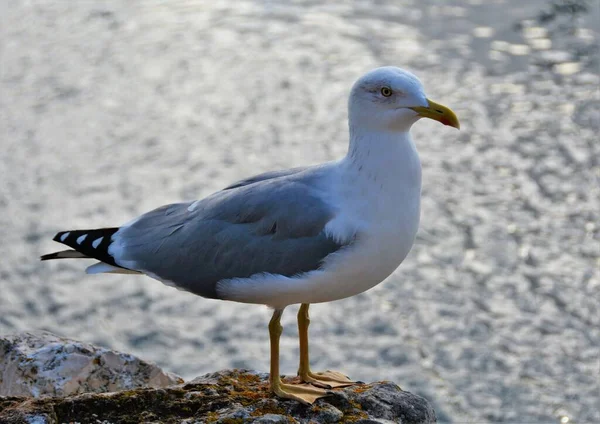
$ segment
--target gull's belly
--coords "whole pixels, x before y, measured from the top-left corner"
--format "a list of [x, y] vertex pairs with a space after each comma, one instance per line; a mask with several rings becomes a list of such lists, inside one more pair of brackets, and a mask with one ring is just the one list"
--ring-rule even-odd
[[399, 231], [390, 230], [386, 233], [377, 235], [372, 234], [362, 239], [357, 240], [356, 244], [339, 253], [339, 257], [324, 266], [320, 284], [314, 284], [313, 290], [306, 294], [307, 300], [302, 303], [317, 303], [331, 301], [353, 296], [368, 290], [385, 280], [402, 262], [411, 250], [416, 232], [416, 228], [404, 228]]

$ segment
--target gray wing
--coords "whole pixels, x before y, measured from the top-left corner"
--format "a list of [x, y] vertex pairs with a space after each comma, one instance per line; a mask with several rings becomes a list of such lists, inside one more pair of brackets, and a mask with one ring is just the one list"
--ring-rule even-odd
[[227, 190], [244, 186], [258, 182], [276, 178], [283, 177], [299, 173], [310, 168], [308, 167], [299, 167], [283, 170], [271, 171], [267, 172], [242, 180], [241, 180], [226, 187], [224, 190]]
[[114, 256], [117, 263], [138, 270], [152, 273], [162, 280], [168, 280], [181, 288], [205, 297], [217, 298], [216, 287], [218, 281], [233, 278], [244, 278], [259, 273], [269, 273], [290, 276], [318, 269], [326, 256], [344, 247], [324, 233], [324, 226], [334, 217], [334, 210], [316, 195], [316, 190], [310, 182], [311, 176], [298, 177], [303, 172], [284, 177], [267, 179], [218, 192], [198, 202], [167, 205], [145, 214], [132, 224], [120, 229], [113, 239], [121, 248], [119, 254]]

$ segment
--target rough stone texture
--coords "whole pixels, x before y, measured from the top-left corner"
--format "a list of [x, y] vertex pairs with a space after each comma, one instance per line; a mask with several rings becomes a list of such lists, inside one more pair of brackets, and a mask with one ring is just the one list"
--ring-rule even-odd
[[[268, 370], [267, 308], [200, 299], [144, 277], [113, 275], [85, 276], [86, 261], [38, 262], [37, 256], [61, 247], [50, 240], [57, 230], [119, 224], [163, 203], [199, 198], [253, 173], [338, 159], [347, 149], [346, 99], [353, 80], [372, 67], [389, 64], [410, 68], [422, 79], [430, 97], [453, 108], [461, 119], [461, 132], [425, 120], [415, 125], [414, 138], [423, 162], [423, 202], [421, 226], [414, 249], [391, 279], [363, 295], [311, 308], [311, 358], [315, 370], [336, 369], [363, 381], [390, 380], [431, 400], [441, 421], [551, 423], [569, 417], [571, 422], [600, 423], [600, 305], [600, 176], [599, 1], [458, 0], [296, 1], [105, 0], [99, 1], [1, 0], [0, 11], [0, 333], [43, 329], [138, 355], [189, 379], [218, 369], [241, 368]], [[295, 308], [287, 309], [283, 319], [281, 370], [291, 374], [298, 366]]]
[[181, 378], [173, 374], [165, 372], [155, 365], [144, 361], [132, 355], [98, 347], [94, 345], [56, 336], [50, 333], [45, 332], [38, 334], [26, 333], [0, 338], [0, 396], [66, 396], [75, 394], [97, 392], [106, 392], [144, 387], [158, 388], [184, 382]]
[[259, 423], [264, 424], [317, 423], [322, 424], [347, 422], [369, 424], [399, 423], [406, 424], [427, 424], [436, 422], [436, 416], [430, 404], [423, 398], [404, 391], [394, 384], [387, 382], [374, 383], [334, 390], [330, 396], [319, 400], [311, 406], [304, 406], [295, 401], [283, 400], [272, 397], [268, 389], [268, 375], [242, 370], [228, 370], [199, 377], [188, 383], [160, 389], [139, 389], [103, 394], [86, 394], [62, 398], [49, 398], [34, 400], [22, 398], [0, 398], [0, 421], [4, 424], [51, 424], [67, 422], [138, 423], [217, 423], [226, 424]]

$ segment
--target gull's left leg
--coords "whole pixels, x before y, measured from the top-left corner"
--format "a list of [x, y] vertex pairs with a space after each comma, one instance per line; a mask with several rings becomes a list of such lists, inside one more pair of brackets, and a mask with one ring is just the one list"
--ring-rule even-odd
[[308, 337], [308, 329], [310, 322], [308, 311], [310, 304], [302, 304], [298, 313], [298, 322], [300, 349], [300, 359], [298, 373], [300, 380], [318, 387], [327, 388], [345, 387], [357, 384], [356, 382], [350, 380], [348, 377], [341, 373], [333, 371], [329, 371], [314, 373], [310, 371]]

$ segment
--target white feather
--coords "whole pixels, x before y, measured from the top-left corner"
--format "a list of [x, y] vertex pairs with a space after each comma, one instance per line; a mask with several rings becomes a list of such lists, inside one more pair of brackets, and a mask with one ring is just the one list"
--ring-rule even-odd
[[96, 249], [102, 241], [104, 237], [101, 237], [97, 239], [92, 242], [92, 245], [94, 249]]
[[89, 274], [109, 273], [122, 274], [139, 274], [138, 272], [118, 267], [113, 266], [109, 264], [99, 262], [86, 268], [86, 273]]

